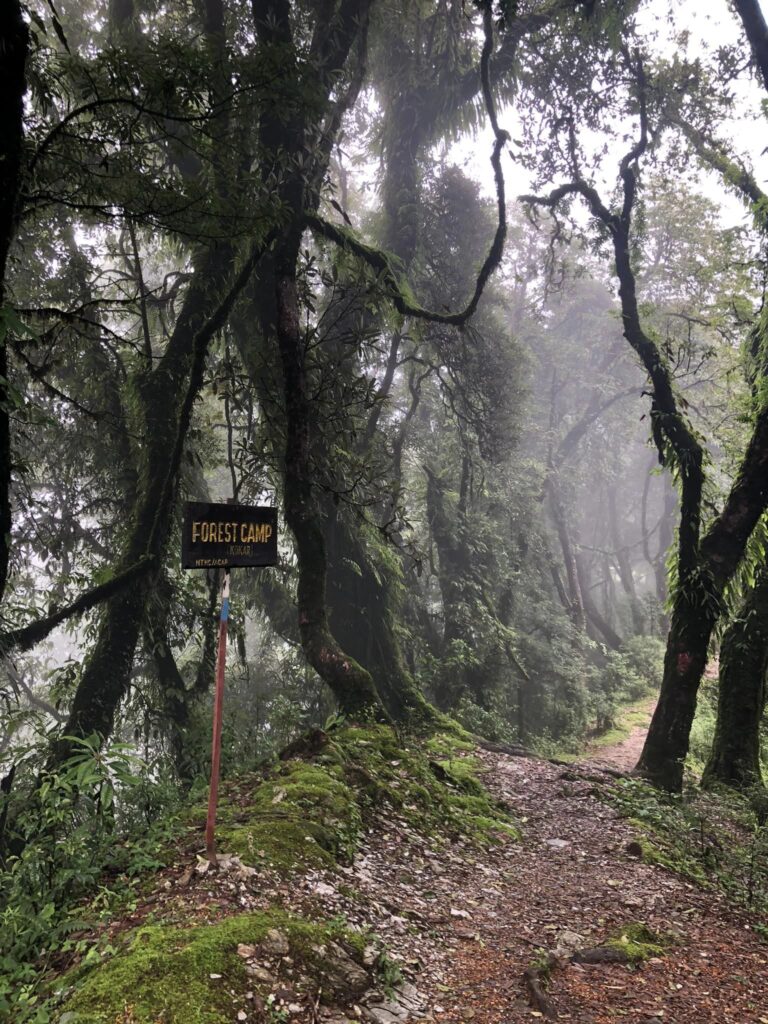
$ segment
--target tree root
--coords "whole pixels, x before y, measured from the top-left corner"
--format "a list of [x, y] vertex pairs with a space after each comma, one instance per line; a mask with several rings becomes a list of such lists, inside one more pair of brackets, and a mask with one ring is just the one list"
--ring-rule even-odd
[[524, 971], [523, 978], [531, 1004], [547, 1019], [556, 1019], [557, 1013], [553, 1004], [546, 993], [545, 987], [553, 966], [557, 963], [557, 958], [551, 955], [545, 965], [532, 965]]

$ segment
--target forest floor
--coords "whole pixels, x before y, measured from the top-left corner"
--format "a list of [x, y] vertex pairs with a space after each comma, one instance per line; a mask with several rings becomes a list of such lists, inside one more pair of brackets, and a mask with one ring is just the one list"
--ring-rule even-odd
[[[478, 750], [485, 785], [514, 814], [523, 837], [483, 850], [468, 840], [425, 836], [394, 809], [383, 809], [369, 828], [352, 864], [331, 870], [311, 870], [285, 878], [264, 870], [243, 878], [239, 871], [198, 874], [189, 859], [160, 872], [155, 889], [128, 919], [109, 928], [109, 937], [150, 920], [202, 924], [244, 911], [280, 907], [310, 920], [335, 920], [376, 933], [385, 944], [393, 987], [365, 992], [329, 1007], [296, 993], [293, 958], [273, 956], [255, 964], [278, 994], [266, 1017], [245, 1003], [231, 1021], [292, 1021], [296, 1024], [342, 1024], [361, 1020], [379, 1024], [402, 1024], [410, 1019], [447, 1024], [515, 1024], [544, 1018], [580, 1024], [768, 1024], [768, 949], [755, 916], [733, 909], [725, 895], [639, 857], [637, 824], [619, 815], [607, 797], [617, 778], [604, 765], [624, 767], [635, 760], [643, 730], [639, 724], [628, 737], [574, 765]], [[631, 950], [640, 923], [657, 938], [658, 948], [638, 947], [642, 962], [577, 962], [580, 956], [613, 940], [615, 948]], [[542, 990], [536, 999], [526, 978]], [[172, 1014], [162, 1020], [188, 1024]]]

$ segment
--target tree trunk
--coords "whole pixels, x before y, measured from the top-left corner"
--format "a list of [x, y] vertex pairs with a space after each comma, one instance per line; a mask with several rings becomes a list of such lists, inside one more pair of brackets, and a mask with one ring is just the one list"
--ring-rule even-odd
[[660, 615], [659, 625], [662, 632], [669, 628], [669, 618], [664, 609], [668, 593], [667, 557], [674, 538], [674, 515], [677, 502], [677, 496], [669, 478], [666, 473], [663, 477], [663, 507], [659, 523], [658, 536], [658, 549], [653, 564], [656, 596], [661, 610]]
[[310, 663], [332, 690], [342, 713], [357, 719], [380, 716], [381, 704], [370, 674], [338, 644], [329, 627], [326, 594], [326, 554], [320, 510], [313, 486], [314, 473], [311, 461], [311, 432], [312, 414], [308, 392], [303, 337], [300, 329], [296, 274], [299, 238], [295, 238], [295, 244], [282, 254], [276, 265], [275, 288], [277, 307], [277, 338], [283, 371], [286, 425], [286, 439], [284, 461], [284, 503], [286, 520], [294, 536], [299, 567], [298, 596], [299, 627], [303, 648]]
[[609, 647], [614, 650], [619, 650], [622, 645], [622, 640], [599, 610], [591, 595], [590, 578], [586, 552], [580, 552], [575, 558], [575, 565], [578, 581], [579, 590], [585, 615], [603, 636]]
[[[5, 0], [0, 6], [0, 274], [0, 318], [4, 311], [7, 294], [6, 283], [8, 256], [16, 232], [18, 211], [17, 206], [22, 172], [23, 100], [26, 90], [25, 70], [29, 44], [29, 32], [18, 0]], [[8, 387], [8, 352], [7, 343], [8, 325], [0, 319], [0, 602], [2, 602], [8, 576], [12, 522], [10, 493], [12, 460], [10, 415], [12, 404]]]
[[719, 614], [718, 601], [702, 587], [696, 589], [680, 587], [674, 601], [666, 650], [661, 691], [637, 769], [657, 787], [673, 792], [681, 790], [684, 763], [688, 750], [690, 731], [696, 708], [698, 689], [707, 663], [709, 642]]
[[640, 635], [644, 632], [645, 624], [641, 603], [638, 598], [628, 547], [623, 540], [616, 504], [616, 494], [614, 488], [608, 487], [608, 514], [613, 546], [621, 583], [630, 604], [633, 630], [636, 635]]
[[546, 484], [552, 517], [560, 545], [567, 589], [568, 613], [575, 627], [583, 633], [586, 629], [586, 618], [583, 595], [579, 582], [577, 564], [564, 506], [561, 499], [554, 471], [548, 476]]
[[361, 523], [350, 523], [338, 508], [327, 508], [326, 534], [328, 538], [330, 619], [333, 631], [343, 647], [367, 668], [373, 678], [376, 689], [392, 719], [407, 726], [417, 726], [435, 722], [438, 715], [426, 700], [406, 665], [396, 635], [397, 615], [396, 596], [397, 580], [393, 578], [395, 570], [375, 560], [375, 553], [367, 549], [369, 544], [375, 548], [376, 540], [366, 541]]
[[[139, 578], [134, 586], [122, 590], [107, 602], [94, 646], [85, 663], [63, 734], [78, 736], [99, 735], [103, 739], [111, 735], [115, 713], [128, 688], [136, 646], [145, 620], [146, 608], [171, 529], [172, 511], [177, 493], [180, 465], [194, 401], [202, 385], [206, 354], [211, 337], [223, 324], [235, 295], [244, 284], [247, 267], [242, 270], [226, 298], [214, 306], [226, 283], [233, 254], [230, 245], [223, 245], [198, 258], [196, 268], [166, 352], [154, 370], [140, 378], [136, 388], [143, 421], [144, 454], [139, 489], [132, 512], [127, 540], [116, 570], [116, 576], [149, 555], [156, 565], [153, 573]], [[51, 763], [60, 763], [70, 752], [70, 743], [60, 740], [54, 746]]]
[[766, 671], [768, 667], [768, 568], [763, 567], [746, 597], [737, 616], [727, 628], [721, 645], [717, 721], [712, 750], [701, 781], [705, 785], [720, 783], [739, 789], [748, 789], [762, 783], [760, 756], [760, 728], [766, 701]]

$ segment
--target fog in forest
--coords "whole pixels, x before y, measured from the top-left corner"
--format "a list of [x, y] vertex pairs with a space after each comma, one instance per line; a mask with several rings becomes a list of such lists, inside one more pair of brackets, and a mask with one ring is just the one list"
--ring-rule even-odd
[[[179, 822], [197, 821], [210, 786], [206, 863], [214, 863], [212, 811], [220, 774], [225, 808], [242, 799], [244, 781], [337, 763], [331, 783], [310, 781], [296, 812], [279, 786], [270, 800], [301, 822], [343, 785], [363, 794], [353, 829], [333, 821], [319, 846], [343, 863], [379, 801], [412, 810], [421, 798], [378, 789], [371, 763], [354, 760], [371, 743], [390, 767], [420, 751], [430, 783], [459, 793], [460, 813], [488, 816], [483, 787], [451, 766], [473, 746], [510, 757], [579, 762], [644, 722], [619, 770], [648, 802], [723, 788], [763, 825], [768, 634], [768, 323], [765, 304], [767, 211], [764, 121], [768, 86], [768, 30], [757, 0], [712, 4], [559, 0], [449, 2], [149, 0], [5, 0], [0, 17], [0, 876], [7, 985], [0, 979], [0, 1019], [39, 1024], [60, 1019], [50, 980], [85, 954], [66, 943], [76, 910], [107, 878], [161, 867]], [[237, 1020], [285, 1021], [292, 1013], [272, 1001]], [[761, 854], [751, 853], [744, 883], [753, 901]], [[125, 1023], [164, 1018], [151, 1000]], [[124, 853], [144, 835], [146, 864]]]

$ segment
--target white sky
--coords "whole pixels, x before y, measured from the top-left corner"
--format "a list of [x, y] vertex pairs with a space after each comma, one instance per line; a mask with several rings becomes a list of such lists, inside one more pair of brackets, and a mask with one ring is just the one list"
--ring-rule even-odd
[[[660, 54], [671, 55], [675, 48], [674, 37], [681, 29], [689, 32], [688, 56], [693, 57], [721, 45], [742, 43], [746, 60], [748, 43], [742, 33], [740, 22], [725, 0], [677, 0], [671, 6], [667, 0], [655, 0], [638, 15], [638, 26], [643, 34], [656, 32]], [[728, 132], [738, 152], [747, 155], [759, 183], [768, 189], [768, 158], [764, 151], [768, 145], [768, 125], [760, 113], [760, 102], [765, 96], [755, 80], [744, 84], [739, 97], [742, 102], [743, 116], [728, 123]], [[489, 159], [494, 139], [490, 129], [481, 132], [474, 138], [461, 140], [449, 149], [448, 158], [461, 165], [471, 177], [480, 182], [484, 193], [494, 197], [493, 177]], [[701, 191], [720, 205], [724, 224], [748, 223], [749, 215], [737, 197], [725, 191], [717, 175], [699, 173]], [[506, 158], [503, 165], [509, 202], [518, 195], [532, 190], [528, 174], [511, 160]], [[499, 123], [515, 137], [516, 119], [514, 109], [500, 110]], [[608, 171], [604, 185], [607, 189], [613, 187], [618, 163], [617, 159], [605, 161]], [[760, 0], [763, 11], [768, 10], [768, 0]]]

